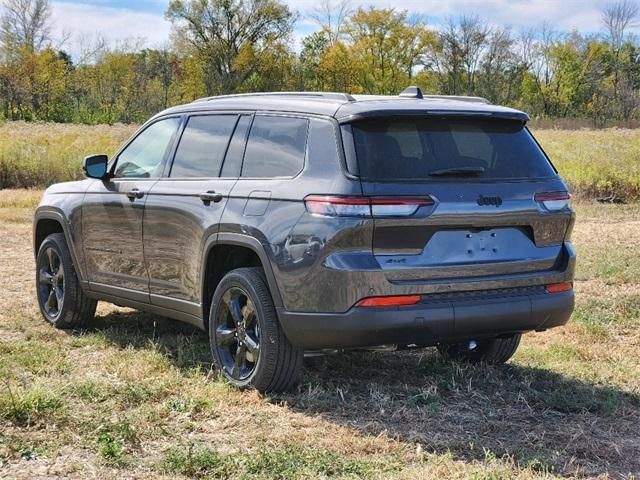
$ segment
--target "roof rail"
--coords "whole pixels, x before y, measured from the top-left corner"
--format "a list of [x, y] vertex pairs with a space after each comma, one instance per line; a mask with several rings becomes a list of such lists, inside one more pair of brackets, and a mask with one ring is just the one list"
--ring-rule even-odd
[[466, 102], [473, 103], [478, 103], [490, 105], [493, 104], [489, 100], [483, 97], [471, 96], [447, 95], [425, 95], [424, 98], [434, 99], [453, 100]]
[[357, 100], [354, 97], [346, 93], [332, 92], [259, 92], [257, 93], [248, 93], [232, 94], [208, 97], [197, 99], [192, 103], [230, 98], [262, 96], [276, 96], [299, 97], [315, 98], [322, 99], [341, 100], [347, 102], [352, 102]]
[[425, 99], [423, 98], [433, 99], [454, 100], [467, 102], [474, 103], [491, 104], [491, 102], [485, 98], [481, 97], [471, 96], [443, 95], [423, 95], [422, 91], [419, 87], [415, 86], [409, 86], [398, 95], [404, 98]]

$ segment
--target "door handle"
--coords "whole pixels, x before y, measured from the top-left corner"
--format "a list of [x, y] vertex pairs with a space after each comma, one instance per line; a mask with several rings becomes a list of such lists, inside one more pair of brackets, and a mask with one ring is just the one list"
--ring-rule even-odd
[[214, 191], [210, 190], [199, 195], [200, 199], [206, 204], [212, 202], [216, 203], [220, 202], [223, 198], [223, 195]]
[[145, 193], [141, 191], [137, 188], [133, 188], [133, 189], [127, 192], [126, 191], [126, 196], [131, 200], [139, 199], [143, 198], [144, 194]]

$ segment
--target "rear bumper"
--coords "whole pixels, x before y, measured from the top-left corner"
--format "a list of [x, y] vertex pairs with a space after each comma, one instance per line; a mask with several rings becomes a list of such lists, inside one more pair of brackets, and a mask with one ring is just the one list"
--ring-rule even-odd
[[574, 291], [550, 294], [545, 292], [543, 287], [531, 287], [527, 289], [509, 289], [458, 295], [425, 296], [420, 304], [408, 307], [376, 308], [353, 308], [345, 313], [294, 313], [279, 308], [278, 313], [283, 330], [293, 344], [308, 349], [337, 348], [350, 348], [390, 344], [415, 344], [425, 346], [435, 345], [442, 342], [449, 342], [537, 330], [543, 330], [567, 323], [574, 308]]

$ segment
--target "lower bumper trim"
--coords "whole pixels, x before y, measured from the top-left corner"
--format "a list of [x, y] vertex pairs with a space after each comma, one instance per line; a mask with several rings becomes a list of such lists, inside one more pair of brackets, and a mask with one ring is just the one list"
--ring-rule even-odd
[[435, 345], [439, 343], [525, 332], [533, 330], [542, 330], [565, 324], [569, 319], [574, 307], [574, 291], [563, 293], [468, 299], [438, 300], [405, 307], [353, 308], [345, 313], [308, 313], [290, 312], [280, 308], [278, 312], [281, 325], [286, 335], [293, 344], [307, 349], [367, 347], [384, 344], [414, 344], [426, 346]]

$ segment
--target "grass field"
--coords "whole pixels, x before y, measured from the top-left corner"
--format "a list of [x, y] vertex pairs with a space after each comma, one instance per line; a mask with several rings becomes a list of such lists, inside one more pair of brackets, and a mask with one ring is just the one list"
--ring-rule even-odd
[[[0, 188], [31, 187], [42, 187], [49, 184], [79, 177], [81, 173], [81, 158], [92, 153], [113, 153], [138, 127], [129, 125], [95, 126], [60, 124], [33, 124], [22, 122], [10, 122], [0, 125]], [[611, 128], [604, 130], [571, 130], [537, 129], [534, 133], [568, 183], [573, 193], [586, 198], [614, 196], [630, 201], [640, 199], [640, 130]]]
[[433, 349], [399, 353], [352, 353], [308, 360], [300, 386], [287, 395], [267, 396], [232, 390], [212, 372], [206, 336], [186, 325], [100, 303], [97, 319], [86, 328], [68, 332], [53, 330], [39, 317], [34, 298], [30, 221], [39, 192], [0, 191], [0, 255], [3, 261], [0, 320], [0, 478], [227, 478], [427, 478], [522, 479], [568, 477], [632, 478], [640, 476], [640, 294], [640, 205], [579, 204], [574, 240], [579, 257], [576, 287], [578, 308], [570, 325], [552, 331], [527, 335], [512, 362], [502, 367], [478, 366], [441, 362]]

